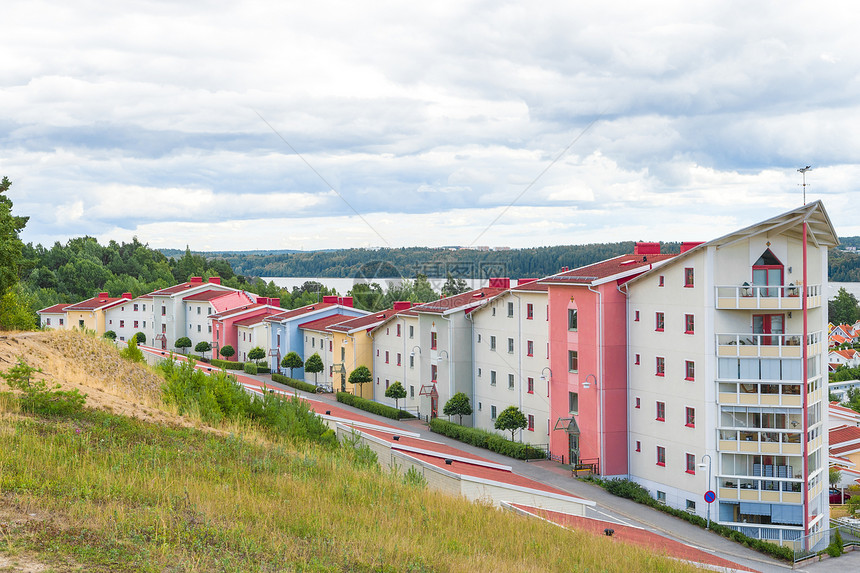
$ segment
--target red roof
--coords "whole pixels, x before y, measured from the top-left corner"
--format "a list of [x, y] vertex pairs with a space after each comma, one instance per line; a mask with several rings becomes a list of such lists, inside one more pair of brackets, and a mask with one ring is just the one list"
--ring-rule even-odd
[[[218, 290], [213, 289], [200, 292], [184, 297], [183, 296], [183, 300], [198, 301], [206, 301], [226, 295], [231, 293], [230, 291]], [[201, 283], [197, 283], [198, 286]]]
[[676, 256], [675, 254], [650, 254], [646, 255], [636, 254], [629, 254], [616, 257], [560, 273], [541, 279], [540, 282], [547, 283], [569, 283], [578, 284], [589, 283], [635, 269], [649, 270], [641, 267], [649, 267], [654, 263], [667, 260]]
[[720, 570], [756, 572], [755, 570], [740, 565], [717, 556], [711, 553], [666, 537], [646, 529], [624, 525], [612, 522], [574, 515], [517, 504], [510, 504], [521, 511], [534, 515], [576, 531], [583, 531], [604, 537], [606, 528], [614, 530], [611, 540], [618, 543], [625, 543], [650, 549], [655, 553], [682, 560], [709, 565]]
[[214, 319], [219, 319], [237, 314], [241, 314], [265, 308], [269, 305], [250, 303], [245, 305], [231, 309], [226, 310], [222, 312], [211, 315], [209, 318]]
[[113, 304], [119, 302], [131, 301], [131, 299], [116, 297], [95, 297], [70, 305], [65, 308], [65, 312], [72, 311], [85, 311], [99, 309]]
[[393, 310], [389, 309], [384, 311], [358, 317], [352, 318], [330, 326], [330, 329], [345, 332], [363, 328], [370, 328], [395, 315]]
[[535, 280], [530, 282], [513, 287], [509, 290], [516, 291], [521, 291], [544, 292], [548, 292], [548, 285], [542, 284], [539, 280]]
[[298, 325], [299, 329], [322, 331], [326, 330], [331, 325], [351, 319], [353, 317], [342, 314], [336, 314], [304, 323]]
[[844, 425], [829, 430], [829, 440], [831, 451], [835, 452], [834, 447], [847, 442], [858, 441], [858, 444], [854, 447], [860, 447], [860, 427]]
[[47, 314], [64, 313], [66, 308], [73, 305], [71, 303], [59, 303], [41, 310], [37, 311], [37, 313], [42, 314], [42, 313]]
[[829, 410], [834, 413], [841, 414], [860, 419], [860, 413], [850, 408], [845, 407], [841, 405], [837, 402], [829, 402]]
[[271, 309], [267, 309], [263, 315], [259, 315], [235, 321], [233, 322], [234, 326], [249, 326], [258, 324], [262, 322], [265, 318], [279, 312]]
[[333, 303], [316, 303], [314, 304], [283, 312], [277, 314], [266, 318], [266, 321], [275, 322], [301, 316], [308, 313], [335, 306]]
[[506, 288], [487, 287], [479, 289], [429, 302], [413, 307], [413, 310], [419, 313], [443, 313], [460, 307], [475, 306], [507, 290]]

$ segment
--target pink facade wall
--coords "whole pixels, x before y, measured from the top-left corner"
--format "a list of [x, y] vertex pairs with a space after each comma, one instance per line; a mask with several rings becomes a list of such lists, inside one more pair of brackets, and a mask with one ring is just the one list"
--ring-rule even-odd
[[[238, 360], [238, 328], [233, 324], [237, 321], [260, 316], [265, 315], [268, 309], [262, 307], [253, 311], [239, 314], [235, 316], [212, 321], [213, 325], [212, 342], [214, 348], [216, 342], [219, 343], [219, 348], [229, 344], [236, 352], [229, 360], [234, 361]], [[224, 359], [219, 352], [218, 359]]]
[[[627, 475], [627, 391], [626, 360], [626, 299], [616, 288], [617, 283], [613, 282], [597, 287], [603, 298], [602, 336], [604, 343], [601, 354], [599, 346], [600, 300], [597, 294], [583, 286], [569, 285], [553, 285], [549, 286], [550, 324], [550, 367], [552, 371], [550, 398], [550, 412], [553, 428], [557, 419], [569, 417], [569, 392], [578, 393], [578, 414], [574, 415], [580, 431], [579, 459], [600, 459], [600, 472], [604, 475]], [[563, 455], [566, 463], [570, 454], [568, 433], [560, 429], [551, 431], [550, 442], [551, 452], [557, 456]], [[568, 331], [568, 308], [576, 308], [578, 313], [578, 330]], [[568, 371], [568, 352], [572, 350], [578, 352], [578, 372]], [[600, 430], [600, 406], [601, 388], [604, 402], [603, 434]], [[582, 387], [587, 378], [590, 385], [588, 389]]]

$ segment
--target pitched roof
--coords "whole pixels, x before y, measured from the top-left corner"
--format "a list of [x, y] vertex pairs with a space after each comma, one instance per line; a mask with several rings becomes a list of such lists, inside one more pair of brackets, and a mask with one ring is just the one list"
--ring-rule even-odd
[[264, 318], [278, 313], [278, 311], [271, 309], [266, 309], [265, 314], [259, 315], [239, 320], [233, 322], [234, 326], [251, 326], [263, 323]]
[[327, 330], [329, 326], [354, 318], [343, 314], [334, 314], [326, 317], [303, 323], [298, 325], [299, 329], [319, 331], [320, 332]]
[[55, 314], [64, 313], [66, 308], [73, 305], [71, 303], [59, 303], [41, 310], [37, 311], [37, 314]]
[[73, 311], [89, 311], [107, 308], [119, 302], [131, 302], [131, 299], [116, 297], [102, 297], [98, 296], [67, 306], [65, 309], [66, 312]]
[[831, 350], [830, 353], [832, 354], [836, 354], [846, 359], [853, 359], [857, 356], [857, 351], [853, 349], [843, 349], [839, 350]]
[[837, 402], [830, 402], [828, 407], [830, 414], [842, 418], [848, 418], [860, 421], [860, 413], [850, 408], [845, 407], [841, 405]]
[[207, 287], [212, 287], [214, 286], [221, 287], [220, 290], [225, 291], [236, 290], [214, 282], [193, 282], [189, 281], [154, 291], [148, 294], [151, 296], [170, 296], [202, 286]]
[[262, 309], [269, 308], [278, 308], [267, 305], [256, 303], [250, 303], [245, 305], [226, 310], [209, 316], [210, 319], [219, 320], [226, 317], [248, 313]]
[[546, 277], [540, 280], [541, 283], [550, 284], [588, 284], [619, 275], [624, 276], [635, 270], [641, 271], [649, 269], [655, 264], [679, 256], [674, 254], [629, 254], [623, 255]]
[[266, 321], [271, 322], [277, 322], [301, 316], [309, 313], [336, 306], [334, 303], [317, 303], [309, 305], [295, 309], [288, 310], [266, 318]]
[[860, 427], [844, 425], [829, 430], [829, 436], [830, 452], [837, 454], [844, 453], [851, 450], [844, 450], [845, 447], [852, 449], [860, 449]]
[[474, 290], [419, 305], [411, 308], [417, 313], [428, 313], [443, 314], [461, 308], [468, 309], [479, 305], [508, 289], [495, 287], [485, 287], [483, 288]]
[[331, 325], [328, 329], [348, 333], [359, 330], [369, 330], [380, 324], [395, 314], [392, 308], [383, 311], [349, 319], [339, 323]]
[[196, 301], [206, 301], [223, 296], [230, 293], [221, 290], [212, 289], [199, 292], [183, 297], [183, 300]]

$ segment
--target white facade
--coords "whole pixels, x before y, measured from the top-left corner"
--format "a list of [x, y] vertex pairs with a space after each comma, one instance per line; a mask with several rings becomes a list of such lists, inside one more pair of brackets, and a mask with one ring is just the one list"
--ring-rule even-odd
[[[702, 494], [709, 489], [717, 493], [710, 517], [751, 536], [777, 542], [790, 542], [812, 533], [811, 547], [825, 541], [813, 535], [828, 528], [827, 479], [826, 301], [821, 293], [827, 280], [827, 248], [837, 241], [822, 205], [818, 202], [699, 246], [628, 282], [630, 476], [670, 506], [706, 514]], [[807, 220], [808, 245], [804, 253], [802, 220]]]
[[153, 324], [152, 299], [147, 296], [143, 296], [117, 304], [105, 310], [105, 330], [115, 332], [119, 341], [127, 341], [138, 332], [143, 332], [146, 337], [146, 344], [153, 344]]
[[547, 292], [513, 289], [495, 298], [486, 306], [472, 312], [474, 360], [473, 371], [474, 381], [473, 418], [475, 427], [494, 432], [495, 417], [508, 406], [517, 406], [529, 420], [530, 426], [519, 432], [518, 440], [533, 444], [548, 444], [551, 429], [548, 387], [549, 357], [548, 353], [549, 333]]
[[[418, 366], [422, 352], [418, 337], [418, 317], [410, 311], [399, 313], [372, 331], [373, 341], [374, 400], [395, 407], [395, 399], [385, 398], [386, 381], [392, 384], [398, 380], [406, 391], [407, 397], [398, 401], [400, 408], [415, 412], [419, 411], [419, 394], [421, 386]], [[386, 352], [389, 358], [386, 363]]]
[[263, 320], [262, 315], [255, 324], [247, 325], [237, 325], [237, 361], [246, 362], [250, 360], [247, 356], [254, 347], [261, 347], [265, 352], [268, 357], [268, 350], [267, 324]]
[[[153, 317], [153, 340], [150, 344], [168, 349], [173, 349], [177, 339], [187, 336], [193, 341], [210, 340], [212, 338], [199, 337], [196, 332], [189, 332], [190, 326], [197, 323], [187, 321], [191, 314], [187, 312], [188, 304], [182, 299], [190, 295], [210, 290], [217, 290], [225, 292], [232, 292], [236, 290], [213, 282], [204, 283], [196, 276], [192, 281], [150, 293], [152, 297]], [[156, 337], [160, 339], [155, 343]], [[195, 335], [192, 339], [191, 333]]]
[[304, 341], [304, 348], [303, 359], [305, 363], [314, 353], [319, 354], [323, 364], [323, 371], [318, 373], [312, 373], [304, 372], [304, 381], [310, 384], [332, 384], [332, 371], [334, 362], [333, 355], [333, 346], [331, 333], [321, 330], [299, 328], [299, 332]]
[[209, 342], [211, 346], [212, 336], [212, 324], [208, 317], [217, 312], [210, 301], [184, 301], [187, 328], [183, 334], [191, 340], [192, 344], [189, 350], [193, 351], [196, 345], [201, 342]]

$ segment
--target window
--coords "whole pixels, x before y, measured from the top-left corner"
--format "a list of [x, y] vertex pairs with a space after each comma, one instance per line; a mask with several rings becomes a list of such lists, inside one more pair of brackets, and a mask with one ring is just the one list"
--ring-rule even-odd
[[507, 316], [509, 317], [513, 317], [514, 315], [514, 303], [512, 302], [508, 302], [507, 305]]
[[437, 379], [438, 369], [437, 365], [431, 365], [431, 379], [434, 383]]
[[515, 382], [515, 378], [514, 374], [509, 374], [508, 377], [508, 388], [510, 389], [514, 389]]
[[376, 356], [379, 357], [380, 355], [380, 349], [377, 349], [376, 352]]
[[492, 316], [496, 316], [496, 310], [495, 306], [493, 307], [492, 308], [492, 313], [491, 311]]
[[635, 400], [635, 407], [636, 409], [640, 409], [641, 407], [641, 401], [640, 397], [636, 397]]
[[145, 312], [146, 310], [146, 304], [143, 304], [142, 307], [142, 311]]
[[59, 325], [62, 326], [64, 325], [64, 320], [65, 319], [61, 318], [59, 320]]
[[435, 332], [431, 332], [431, 349], [436, 349], [437, 347], [437, 333]]
[[636, 440], [638, 441], [636, 441], [635, 451], [637, 452], [641, 452], [641, 441]]
[[315, 348], [315, 343], [316, 339], [312, 337], [311, 340], [312, 344], [312, 348]]
[[85, 323], [83, 319], [79, 319], [79, 326], [82, 330], [84, 327], [84, 325]]
[[573, 414], [578, 413], [578, 393], [574, 392], [569, 392], [569, 412]]
[[527, 356], [533, 356], [534, 350], [534, 342], [530, 340], [528, 341], [527, 342]]
[[386, 379], [386, 383], [385, 385], [386, 391], [389, 387], [390, 385], [390, 380], [388, 379]]
[[663, 287], [665, 283], [664, 279], [664, 275], [659, 275], [658, 280], [658, 285], [659, 287]]
[[202, 328], [202, 326], [198, 324], [197, 327], [197, 332], [201, 332]]
[[684, 273], [684, 286], [687, 288], [692, 288], [694, 285], [694, 268], [685, 268]]
[[[665, 448], [657, 445], [657, 465], [661, 466], [665, 466]], [[663, 493], [663, 499], [661, 500], [659, 494], [663, 492], [658, 492], [658, 501], [664, 501], [665, 503], [665, 493]]]
[[402, 360], [401, 353], [397, 353], [397, 361], [396, 363], [399, 367], [402, 363]]
[[695, 475], [695, 455], [687, 453], [686, 456], [686, 473]]
[[414, 385], [410, 385], [410, 398], [414, 398], [414, 389], [415, 389]]
[[389, 351], [385, 351], [385, 360], [384, 360], [387, 365], [389, 362]]
[[401, 337], [401, 326], [402, 325], [398, 324], [396, 326], [396, 335], [397, 337]]
[[640, 363], [640, 354], [636, 353], [638, 354], [635, 354], [635, 358], [634, 363], [635, 365], [639, 365]]
[[410, 339], [414, 338], [414, 325], [410, 325], [409, 328], [409, 337]]
[[[162, 324], [161, 327], [161, 331], [162, 333], [166, 333], [166, 324]], [[216, 336], [219, 336], [220, 334], [220, 330], [217, 334], [216, 332]], [[83, 322], [82, 320], [81, 322]]]
[[[280, 347], [281, 341], [281, 334], [279, 333], [277, 333], [276, 338], [277, 342], [277, 346]], [[211, 331], [211, 326], [210, 328], [210, 333]]]
[[531, 321], [534, 317], [534, 306], [532, 303], [528, 303], [527, 306], [526, 318]]
[[164, 316], [166, 315], [166, 308], [167, 307], [163, 306], [161, 308], [161, 315]]
[[138, 304], [133, 304], [133, 311], [138, 311]]
[[[666, 503], [666, 493], [658, 490], [656, 493], [657, 493], [657, 501], [664, 504]], [[658, 464], [661, 465], [666, 465], [664, 464]]]
[[534, 378], [530, 377], [528, 378], [527, 379], [527, 393], [532, 394], [534, 393]]
[[657, 401], [656, 404], [656, 421], [665, 421], [665, 402]]
[[692, 361], [685, 361], [685, 379], [690, 381], [695, 380], [695, 363]]
[[662, 357], [656, 357], [656, 376], [665, 376], [665, 359]]
[[634, 312], [634, 321], [639, 321], [640, 319], [640, 314], [638, 310], [637, 310], [635, 311]]
[[410, 368], [414, 368], [414, 355], [410, 354], [410, 358], [409, 363]]
[[514, 340], [513, 338], [509, 338], [507, 339], [508, 353], [514, 353]]
[[495, 351], [496, 347], [496, 337], [493, 335], [491, 335], [490, 340], [490, 350]]
[[51, 318], [47, 318], [46, 320], [46, 324], [49, 325], [51, 325]]
[[124, 326], [124, 320], [120, 320], [120, 325], [119, 323], [120, 328], [123, 328]]
[[[210, 307], [211, 308], [207, 308], [207, 315], [211, 315], [212, 313], [212, 308]], [[144, 312], [145, 310], [145, 304], [144, 306]]]
[[480, 367], [478, 367], [477, 372], [477, 377], [482, 377], [482, 368]]
[[329, 351], [332, 352], [333, 350], [333, 340], [329, 340]]
[[390, 327], [387, 327], [386, 330], [386, 335], [387, 337], [390, 333]]
[[490, 385], [492, 386], [496, 386], [496, 378], [497, 374], [496, 371], [492, 370], [490, 372]]
[[134, 326], [132, 327], [137, 328], [139, 327], [139, 321], [136, 320], [133, 322]]
[[685, 314], [685, 334], [694, 334], [694, 314]]
[[527, 430], [530, 431], [534, 431], [534, 416], [530, 414], [528, 416], [528, 425]]
[[578, 331], [578, 310], [574, 308], [572, 309], [568, 309], [568, 331]]
[[695, 427], [695, 409], [691, 407], [685, 407], [685, 423], [686, 427], [691, 427], [691, 428]]
[[569, 372], [578, 372], [578, 351], [569, 351]]
[[197, 308], [197, 314], [200, 315], [201, 313], [201, 308], [199, 305]]
[[491, 405], [491, 419], [494, 420], [497, 418], [497, 410], [495, 405]]
[[696, 505], [695, 501], [689, 500], [690, 499], [686, 500], [686, 511], [690, 512], [695, 513], [696, 509]]
[[664, 312], [657, 312], [655, 322], [655, 331], [664, 331]]

